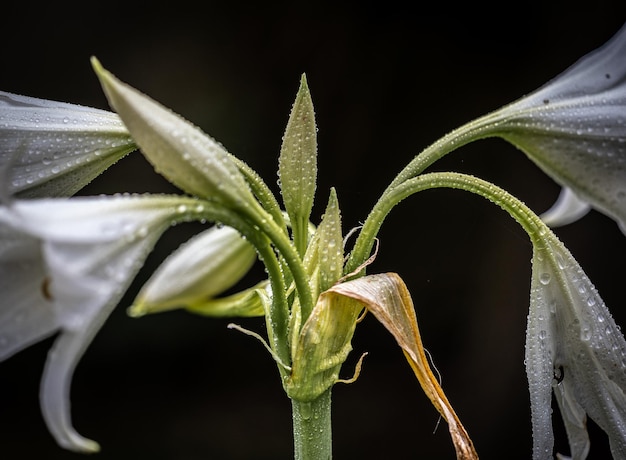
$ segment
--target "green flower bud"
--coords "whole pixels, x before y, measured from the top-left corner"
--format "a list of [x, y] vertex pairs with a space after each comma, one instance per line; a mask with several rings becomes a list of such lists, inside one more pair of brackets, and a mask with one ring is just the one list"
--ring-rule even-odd
[[226, 151], [221, 145], [198, 128], [155, 101], [119, 80], [101, 66], [98, 60], [92, 57], [92, 64], [99, 78], [110, 104], [117, 112], [144, 155], [163, 176], [189, 194], [223, 203], [236, 208], [246, 207], [256, 202], [245, 179]]
[[[229, 227], [214, 227], [194, 237], [169, 256], [143, 287], [128, 312], [133, 316], [140, 316], [144, 314], [158, 312], [175, 308], [202, 304], [225, 291], [237, 283], [249, 270], [256, 259], [255, 250], [237, 231]], [[226, 316], [228, 312], [224, 312], [218, 316]], [[260, 314], [264, 313], [261, 307]]]

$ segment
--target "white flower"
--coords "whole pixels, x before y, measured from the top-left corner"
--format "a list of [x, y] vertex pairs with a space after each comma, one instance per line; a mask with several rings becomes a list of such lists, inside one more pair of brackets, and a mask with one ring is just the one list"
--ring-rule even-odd
[[[182, 307], [194, 307], [197, 311], [200, 305], [206, 304], [211, 299], [230, 288], [247, 273], [256, 259], [256, 251], [234, 228], [216, 226], [195, 236], [170, 255], [143, 286], [130, 310], [130, 314], [135, 316]], [[251, 311], [257, 314], [263, 314], [263, 308]], [[237, 316], [241, 316], [241, 311], [237, 310]], [[205, 309], [208, 315], [210, 309]]]
[[4, 193], [24, 197], [71, 196], [115, 162], [137, 148], [118, 116], [112, 112], [76, 105], [0, 92], [0, 167]]
[[595, 288], [567, 249], [550, 231], [547, 235], [534, 243], [530, 309], [528, 320], [526, 350], [526, 363], [530, 394], [534, 445], [533, 456], [535, 460], [552, 458], [554, 439], [551, 417], [551, 400], [553, 390], [560, 409], [568, 435], [572, 459], [585, 459], [589, 450], [589, 440], [586, 427], [587, 415], [607, 433], [613, 458], [626, 458], [626, 341]]
[[71, 425], [69, 390], [73, 370], [84, 351], [125, 291], [163, 231], [175, 222], [198, 217], [193, 213], [198, 200], [182, 197], [154, 196], [121, 196], [117, 197], [18, 200], [9, 207], [0, 207], [0, 288], [3, 300], [0, 306], [0, 359], [5, 359], [35, 342], [56, 333], [60, 333], [47, 358], [40, 395], [43, 414], [48, 427], [60, 445], [71, 450], [90, 452], [98, 450], [98, 444], [79, 435]]
[[569, 188], [563, 201], [546, 216], [552, 225], [567, 223], [583, 215], [586, 209], [585, 203], [615, 219], [626, 233], [626, 25], [608, 43], [581, 59], [562, 74], [535, 92], [481, 119], [477, 124], [488, 123], [487, 132], [495, 133], [520, 148], [545, 172], [564, 187]]

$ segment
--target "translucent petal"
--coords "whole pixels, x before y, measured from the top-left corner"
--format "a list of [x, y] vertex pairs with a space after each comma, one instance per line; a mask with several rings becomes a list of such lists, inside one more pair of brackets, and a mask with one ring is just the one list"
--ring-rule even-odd
[[49, 294], [49, 277], [45, 267], [39, 241], [0, 224], [0, 292], [2, 292], [2, 301], [0, 305], [0, 361], [8, 358], [17, 352], [51, 335], [58, 330], [59, 326]]
[[553, 234], [549, 233], [534, 244], [532, 285], [526, 356], [533, 422], [534, 458], [551, 458], [553, 441], [550, 420], [551, 409], [548, 397], [553, 384], [557, 384], [558, 398], [574, 453], [581, 456], [587, 450], [583, 411], [607, 433], [614, 458], [624, 458], [626, 454], [626, 341], [592, 283], [569, 252]]
[[616, 220], [622, 228], [626, 230], [626, 25], [604, 46], [583, 58], [562, 74], [534, 93], [486, 117], [498, 134], [521, 149], [549, 175], [563, 186], [571, 188], [581, 200], [587, 201], [591, 206]]
[[566, 225], [576, 221], [581, 218], [589, 212], [591, 208], [587, 202], [579, 199], [571, 189], [567, 187], [563, 187], [557, 200], [552, 207], [540, 216], [545, 224], [551, 227], [556, 227]]
[[563, 383], [562, 380], [559, 382], [553, 382], [555, 397], [561, 412], [566, 430], [571, 451], [571, 459], [585, 459], [589, 453], [590, 447], [590, 442], [586, 427], [587, 419], [585, 411], [576, 400], [571, 393], [571, 389], [569, 382]]
[[0, 91], [0, 168], [3, 172], [4, 192], [24, 197], [71, 196], [118, 160], [136, 148], [123, 124], [117, 115], [107, 111], [76, 105], [33, 98]]
[[191, 239], [168, 257], [142, 288], [130, 311], [135, 316], [203, 302], [220, 294], [234, 285], [248, 272], [256, 259], [255, 250], [237, 231], [229, 227], [213, 227]]
[[[97, 444], [78, 435], [71, 426], [69, 395], [71, 377], [76, 364], [110, 312], [117, 304], [163, 231], [177, 221], [194, 217], [192, 212], [180, 212], [181, 207], [192, 210], [197, 200], [189, 198], [124, 196], [113, 198], [82, 198], [15, 201], [10, 208], [0, 207], [0, 225], [12, 228], [4, 233], [8, 238], [2, 241], [2, 261], [30, 264], [40, 274], [31, 281], [26, 276], [15, 279], [26, 283], [7, 286], [8, 296], [2, 299], [9, 299], [29, 288], [44, 298], [31, 304], [21, 304], [26, 318], [32, 323], [23, 330], [36, 331], [17, 344], [23, 347], [37, 338], [59, 328], [61, 333], [49, 355], [41, 389], [42, 408], [46, 422], [60, 445], [76, 451], [97, 451]], [[43, 272], [45, 284], [40, 284]]]

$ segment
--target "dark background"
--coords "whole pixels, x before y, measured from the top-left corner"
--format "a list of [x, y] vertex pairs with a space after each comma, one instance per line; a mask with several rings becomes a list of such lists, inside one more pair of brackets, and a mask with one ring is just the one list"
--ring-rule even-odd
[[[306, 2], [271, 2], [257, 6], [220, 2], [148, 4], [88, 2], [72, 7], [54, 1], [38, 7], [27, 1], [2, 6], [0, 89], [25, 95], [108, 108], [88, 59], [93, 54], [117, 76], [194, 122], [255, 168], [276, 189], [277, 158], [282, 136], [301, 73], [306, 72], [316, 109], [319, 132], [319, 178], [314, 220], [319, 219], [332, 185], [337, 188], [346, 232], [362, 220], [388, 182], [417, 152], [453, 128], [532, 91], [611, 37], [626, 19], [625, 2], [588, 2], [583, 9], [517, 3], [503, 11], [472, 6], [461, 8], [447, 2], [412, 8], [374, 2], [326, 7]], [[103, 449], [96, 459], [287, 459], [292, 456], [290, 406], [282, 391], [274, 364], [264, 349], [251, 338], [225, 328], [228, 322], [173, 312], [136, 320], [127, 317], [124, 310], [157, 262], [199, 228], [187, 223], [167, 232], [124, 301], [98, 335], [77, 368], [72, 389], [74, 425], [80, 433], [101, 443]], [[423, 339], [443, 377], [443, 386], [483, 458], [525, 459], [531, 456], [531, 434], [527, 384], [523, 365], [525, 324], [528, 307], [531, 247], [527, 236], [506, 214], [482, 199], [457, 191], [425, 191], [398, 206], [382, 230], [379, 256], [369, 272], [397, 271], [408, 283], [415, 301]], [[454, 458], [445, 423], [434, 432], [438, 418], [391, 337], [370, 317], [356, 329], [353, 356], [343, 370], [348, 378], [360, 353], [369, 351], [360, 379], [350, 386], [338, 385], [334, 391], [334, 458]], [[58, 449], [43, 423], [38, 406], [39, 379], [51, 339], [25, 350], [0, 366], [0, 457], [4, 459], [73, 459], [81, 456]], [[578, 223], [556, 230], [595, 284], [620, 325], [626, 325], [626, 295], [623, 289], [626, 240], [611, 220], [593, 211]], [[521, 153], [499, 139], [467, 146], [438, 162], [436, 168], [472, 173], [501, 185], [539, 212], [549, 208], [560, 189]], [[178, 192], [151, 170], [140, 154], [133, 154], [110, 169], [83, 192], [87, 194], [122, 192]], [[592, 458], [607, 458], [606, 439], [592, 424]], [[246, 327], [263, 331], [262, 319], [236, 321]], [[245, 281], [250, 284], [263, 274], [259, 268]]]

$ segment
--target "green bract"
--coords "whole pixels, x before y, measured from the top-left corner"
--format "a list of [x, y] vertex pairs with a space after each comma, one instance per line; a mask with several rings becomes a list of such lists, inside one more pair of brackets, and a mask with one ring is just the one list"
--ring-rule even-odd
[[281, 192], [286, 210], [290, 219], [295, 243], [300, 252], [304, 253], [307, 243], [308, 224], [316, 189], [317, 161], [317, 131], [312, 100], [304, 74], [301, 79], [300, 87], [293, 105], [283, 140], [279, 160], [279, 172]]

